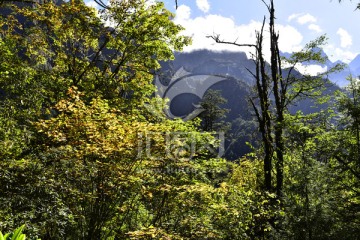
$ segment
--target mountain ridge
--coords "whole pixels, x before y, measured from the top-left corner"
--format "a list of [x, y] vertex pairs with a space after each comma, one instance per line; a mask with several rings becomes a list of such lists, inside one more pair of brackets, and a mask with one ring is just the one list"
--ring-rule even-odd
[[[211, 75], [224, 76], [225, 80], [212, 85], [207, 90], [216, 90], [220, 91], [222, 97], [228, 101], [220, 106], [230, 110], [222, 120], [231, 124], [230, 135], [234, 136], [240, 132], [243, 132], [244, 136], [237, 136], [236, 141], [227, 135], [225, 144], [227, 149], [225, 157], [228, 159], [235, 159], [251, 151], [246, 142], [250, 142], [255, 144], [249, 136], [253, 134], [258, 134], [257, 127], [253, 120], [254, 114], [252, 108], [248, 103], [249, 97], [253, 96], [251, 92], [255, 82], [254, 78], [251, 72], [255, 72], [255, 65], [252, 59], [249, 59], [244, 52], [232, 52], [226, 51], [218, 52], [206, 50], [199, 50], [190, 52], [175, 52], [175, 60], [161, 63], [162, 68], [158, 76], [161, 83], [167, 88], [173, 87], [169, 83], [169, 79], [176, 78], [178, 70], [185, 71], [189, 76], [204, 75]], [[179, 90], [179, 94], [170, 101], [169, 108], [174, 115], [179, 117], [192, 113], [202, 100], [193, 94], [189, 93], [183, 94]], [[305, 114], [313, 113], [321, 108], [325, 108], [329, 105], [317, 105], [313, 99], [303, 99], [288, 108], [290, 112], [294, 113], [300, 110]], [[326, 86], [324, 94], [331, 95], [340, 88], [336, 85], [324, 79]], [[325, 62], [328, 66], [336, 64], [329, 61]], [[285, 68], [284, 72], [285, 76], [287, 72]], [[301, 74], [296, 72], [292, 74]], [[336, 76], [340, 78], [341, 74]], [[187, 80], [191, 80], [188, 76]], [[202, 87], [200, 84], [196, 86]]]

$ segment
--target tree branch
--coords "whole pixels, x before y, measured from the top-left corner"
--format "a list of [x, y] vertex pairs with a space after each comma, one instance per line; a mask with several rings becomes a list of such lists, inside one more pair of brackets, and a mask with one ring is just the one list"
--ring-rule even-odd
[[209, 35], [205, 37], [210, 38], [211, 38], [217, 43], [227, 44], [236, 46], [241, 47], [255, 47], [257, 50], [257, 46], [254, 44], [240, 44], [236, 42], [236, 40], [232, 42], [229, 41], [225, 41], [220, 39], [220, 35], [218, 34], [214, 35]]
[[337, 161], [338, 159], [338, 162], [342, 163], [344, 167], [350, 171], [357, 179], [360, 179], [360, 174], [350, 167], [348, 163], [347, 163], [342, 159], [340, 159], [342, 158], [338, 156], [334, 156]]

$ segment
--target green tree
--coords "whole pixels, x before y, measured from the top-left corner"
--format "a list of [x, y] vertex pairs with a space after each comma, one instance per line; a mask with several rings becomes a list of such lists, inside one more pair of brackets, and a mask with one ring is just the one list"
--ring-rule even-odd
[[[278, 43], [279, 37], [275, 27], [275, 14], [274, 1], [270, 0], [269, 4], [263, 1], [266, 6], [269, 13], [269, 21], [270, 61], [269, 66], [265, 60], [263, 46], [264, 37], [265, 17], [261, 30], [256, 34], [257, 42], [254, 44], [240, 44], [236, 42], [230, 42], [221, 40], [219, 35], [211, 36], [216, 42], [235, 45], [241, 47], [251, 47], [255, 48], [254, 62], [256, 67], [255, 72], [251, 73], [255, 79], [255, 97], [249, 99], [253, 107], [262, 137], [262, 141], [264, 150], [264, 163], [265, 189], [270, 192], [275, 189], [278, 197], [281, 198], [282, 194], [284, 177], [283, 173], [284, 165], [284, 155], [286, 154], [285, 143], [285, 116], [288, 112], [288, 107], [295, 102], [304, 97], [319, 96], [320, 92], [326, 81], [322, 79], [327, 74], [339, 68], [340, 66], [331, 69], [326, 72], [315, 77], [308, 75], [304, 75], [300, 76], [296, 70], [297, 66], [302, 62], [317, 61], [321, 63], [325, 61], [321, 56], [320, 52], [315, 49], [325, 43], [325, 35], [306, 45], [302, 51], [293, 54], [290, 59], [285, 59], [281, 57]], [[275, 161], [276, 183], [274, 188], [273, 186], [272, 176], [274, 160]], [[271, 98], [270, 93], [273, 95], [274, 101]], [[286, 65], [286, 69], [282, 68]]]
[[205, 131], [223, 131], [230, 126], [225, 126], [225, 122], [220, 120], [225, 119], [227, 112], [228, 114], [229, 110], [222, 107], [221, 105], [226, 104], [227, 100], [221, 96], [221, 92], [218, 90], [208, 90], [205, 94], [201, 102], [200, 101], [200, 106], [205, 110], [199, 116], [202, 120], [202, 129]]
[[340, 93], [338, 100], [338, 110], [344, 116], [340, 120], [340, 126], [348, 137], [350, 137], [351, 146], [347, 145], [345, 146], [351, 151], [347, 156], [342, 157], [338, 156], [338, 160], [344, 164], [352, 173], [360, 179], [360, 121], [360, 87], [357, 78], [350, 76], [349, 79], [349, 84], [347, 87], [346, 92]]
[[[161, 101], [151, 97], [153, 89], [151, 72], [159, 67], [158, 61], [172, 58], [172, 50], [180, 50], [190, 39], [178, 35], [182, 28], [171, 22], [172, 14], [165, 10], [162, 3], [148, 5], [146, 1], [114, 1], [99, 13], [88, 7], [81, 1], [73, 1], [57, 5], [51, 3], [35, 4], [30, 8], [12, 6], [13, 13], [1, 18], [0, 57], [0, 88], [3, 92], [0, 116], [1, 139], [0, 186], [0, 226], [6, 230], [23, 223], [29, 224], [29, 235], [49, 239], [202, 239], [230, 239], [240, 234], [243, 239], [253, 235], [254, 224], [251, 220], [252, 212], [262, 213], [262, 204], [240, 204], [254, 201], [258, 195], [252, 192], [255, 185], [246, 185], [247, 171], [236, 170], [237, 166], [220, 159], [210, 159], [206, 146], [216, 146], [217, 142], [210, 134], [197, 132], [199, 122], [170, 121], [160, 116], [152, 116], [148, 107]], [[232, 186], [238, 179], [243, 179], [239, 186]], [[224, 228], [228, 222], [232, 223], [230, 228]], [[110, 22], [111, 26], [104, 26], [105, 21]], [[231, 208], [231, 213], [227, 214], [227, 208]]]
[[343, 213], [340, 217], [345, 225], [338, 225], [343, 232], [347, 232], [351, 235], [356, 235], [359, 231], [358, 225], [359, 221], [357, 216], [359, 213], [360, 196], [359, 192], [360, 184], [359, 133], [359, 86], [358, 79], [351, 76], [349, 78], [350, 83], [345, 92], [340, 92], [335, 106], [338, 114], [338, 124], [329, 133], [329, 141], [332, 147], [328, 150], [334, 160], [331, 162], [333, 171], [337, 174], [339, 184], [338, 187], [338, 191], [343, 193], [340, 199], [339, 207]]
[[[88, 104], [83, 101], [80, 93], [74, 88], [70, 88], [68, 93], [69, 97], [60, 101], [55, 107], [58, 113], [56, 117], [34, 123], [37, 133], [36, 141], [37, 146], [32, 153], [4, 168], [5, 176], [1, 176], [2, 192], [1, 199], [2, 209], [10, 210], [13, 222], [28, 222], [30, 235], [37, 235], [44, 239], [105, 239], [109, 238], [132, 239], [197, 239], [201, 238], [216, 239], [249, 239], [260, 231], [268, 231], [270, 227], [266, 222], [259, 223], [274, 213], [266, 204], [265, 197], [258, 192], [259, 185], [257, 179], [260, 169], [259, 162], [244, 162], [241, 166], [218, 159], [207, 158], [205, 145], [216, 142], [210, 133], [199, 133], [193, 123], [180, 120], [164, 120], [153, 123], [146, 120], [139, 112], [129, 113], [110, 107], [107, 100], [95, 98]], [[251, 217], [255, 214], [259, 220], [254, 222]]]
[[[5, 229], [26, 221], [34, 223], [32, 231], [48, 238], [61, 238], [66, 234], [79, 237], [87, 235], [95, 238], [106, 231], [103, 227], [113, 215], [103, 211], [108, 210], [118, 211], [106, 206], [107, 203], [111, 204], [111, 197], [105, 194], [90, 196], [87, 192], [91, 187], [80, 184], [82, 175], [85, 183], [89, 175], [106, 170], [107, 163], [94, 164], [94, 173], [77, 162], [75, 151], [77, 144], [75, 140], [69, 145], [72, 150], [54, 146], [54, 141], [49, 138], [48, 149], [43, 141], [44, 135], [51, 133], [38, 134], [40, 127], [33, 124], [41, 119], [54, 117], [60, 114], [61, 106], [54, 108], [54, 104], [65, 98], [67, 89], [72, 85], [85, 93], [68, 106], [67, 112], [71, 115], [74, 107], [83, 110], [81, 117], [85, 117], [83, 108], [101, 97], [108, 100], [106, 104], [98, 100], [103, 108], [99, 113], [107, 113], [107, 104], [123, 114], [127, 112], [145, 120], [149, 117], [138, 113], [145, 109], [143, 103], [150, 101], [153, 88], [151, 71], [159, 67], [158, 61], [172, 58], [172, 50], [180, 50], [184, 44], [188, 43], [188, 38], [177, 35], [183, 29], [171, 21], [172, 15], [158, 2], [152, 5], [140, 0], [114, 2], [105, 10], [99, 13], [88, 7], [81, 1], [73, 1], [56, 5], [52, 3], [36, 4], [31, 7], [23, 7], [11, 6], [13, 13], [6, 16], [1, 16], [0, 53], [0, 86], [1, 92], [0, 131], [1, 143], [0, 156], [2, 157], [0, 178], [1, 184], [1, 221]], [[69, 120], [69, 134], [74, 134], [73, 139], [81, 140], [84, 129], [90, 131], [85, 124], [82, 128]], [[59, 179], [64, 185], [55, 185], [54, 174], [58, 174]], [[73, 177], [73, 186], [60, 177]], [[59, 174], [51, 167], [56, 165], [65, 171]], [[91, 206], [102, 206], [105, 210], [97, 212]], [[72, 196], [83, 198], [83, 202], [73, 201]], [[112, 27], [105, 26], [103, 21], [111, 21]], [[67, 164], [74, 166], [75, 172], [66, 168]], [[69, 159], [62, 155], [69, 150]], [[98, 190], [102, 188], [95, 184], [93, 189]], [[114, 175], [108, 175], [108, 184]], [[62, 161], [52, 163], [51, 158]], [[96, 129], [102, 126], [90, 125]], [[76, 112], [72, 116], [81, 116]], [[95, 151], [95, 147], [86, 151]], [[81, 191], [75, 187], [84, 187]], [[127, 225], [128, 229], [135, 227]], [[135, 147], [130, 144], [127, 148]], [[79, 208], [72, 207], [78, 204]], [[118, 139], [119, 146], [122, 142]], [[111, 228], [108, 233], [113, 233]]]
[[331, 110], [320, 112], [305, 116], [301, 113], [286, 116], [287, 128], [287, 137], [286, 145], [287, 151], [285, 157], [285, 170], [286, 175], [284, 189], [284, 216], [282, 228], [279, 237], [283, 238], [298, 239], [356, 239], [359, 230], [357, 226], [359, 222], [355, 216], [358, 212], [358, 184], [355, 177], [347, 170], [342, 165], [336, 158], [339, 151], [345, 152], [350, 151], [349, 145], [345, 144], [345, 135], [343, 130], [334, 124], [339, 117], [338, 112]]
[[[170, 225], [173, 209], [167, 206], [176, 204], [176, 196], [190, 187], [196, 192], [197, 185], [192, 186], [191, 178], [187, 175], [187, 171], [195, 171], [195, 165], [188, 161], [192, 153], [185, 143], [173, 138], [169, 140], [163, 133], [184, 133], [192, 136], [192, 144], [199, 145], [205, 135], [201, 135], [181, 121], [173, 121], [167, 120], [154, 124], [142, 119], [141, 115], [123, 113], [109, 107], [106, 101], [99, 99], [94, 99], [88, 107], [73, 88], [69, 90], [70, 99], [59, 102], [56, 107], [59, 113], [58, 117], [36, 123], [38, 130], [42, 135], [37, 154], [31, 162], [42, 166], [43, 172], [42, 177], [47, 180], [39, 188], [48, 188], [58, 196], [60, 201], [68, 210], [73, 218], [73, 222], [68, 223], [64, 235], [76, 239], [103, 239], [113, 236], [120, 238], [126, 238], [128, 232], [135, 231], [147, 226], [154, 226], [166, 233], [167, 229], [162, 229], [162, 218]], [[60, 232], [54, 232], [52, 238], [60, 238]], [[146, 142], [150, 139], [144, 137], [151, 137], [151, 146]], [[141, 135], [145, 139], [138, 139]]]
[[[11, 7], [13, 12], [6, 16], [0, 16], [0, 59], [1, 63], [0, 72], [1, 105], [0, 116], [0, 135], [2, 146], [0, 157], [13, 157], [32, 150], [28, 144], [32, 134], [32, 127], [29, 121], [35, 121], [41, 118], [47, 118], [56, 114], [51, 107], [65, 97], [67, 89], [72, 86], [76, 86], [86, 94], [88, 100], [98, 96], [109, 99], [111, 105], [131, 111], [133, 107], [148, 101], [153, 89], [151, 71], [159, 67], [158, 61], [172, 58], [172, 51], [181, 49], [184, 44], [188, 43], [189, 39], [178, 34], [183, 29], [169, 20], [174, 16], [165, 9], [161, 2], [149, 6], [145, 0], [113, 2], [108, 8], [99, 13], [94, 9], [88, 7], [81, 1], [72, 1], [58, 5], [51, 2], [29, 6], [18, 7], [3, 3], [5, 7]], [[105, 21], [112, 22], [112, 27], [104, 25]]]

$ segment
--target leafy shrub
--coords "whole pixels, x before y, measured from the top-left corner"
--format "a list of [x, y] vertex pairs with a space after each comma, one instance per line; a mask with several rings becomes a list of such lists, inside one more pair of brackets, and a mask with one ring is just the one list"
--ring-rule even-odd
[[[25, 225], [22, 225], [13, 232], [3, 235], [1, 231], [0, 232], [0, 240], [24, 240], [26, 239], [26, 235], [22, 233], [23, 229], [24, 229]], [[36, 239], [39, 240], [41, 239]]]

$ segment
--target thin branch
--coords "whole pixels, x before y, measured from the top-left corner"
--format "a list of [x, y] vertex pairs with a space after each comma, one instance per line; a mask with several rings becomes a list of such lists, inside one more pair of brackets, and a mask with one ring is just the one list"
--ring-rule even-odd
[[245, 67], [245, 68], [256, 80], [256, 76], [249, 68]]
[[265, 0], [261, 0], [267, 8], [270, 13], [270, 9], [271, 9], [269, 4], [266, 3]]
[[108, 6], [101, 0], [94, 0], [95, 2], [96, 3], [100, 6], [105, 9], [108, 9]]
[[255, 47], [257, 50], [257, 46], [254, 44], [240, 44], [236, 42], [236, 40], [232, 42], [226, 41], [220, 39], [220, 35], [218, 34], [214, 35], [209, 35], [205, 37], [210, 38], [211, 38], [217, 43], [228, 44], [240, 47]]
[[335, 158], [336, 159], [345, 166], [345, 168], [349, 170], [356, 178], [360, 179], [360, 174], [351, 168], [348, 163], [347, 163], [342, 159], [338, 156], [334, 156]]
[[256, 106], [256, 105], [250, 97], [249, 100], [253, 108], [253, 110], [254, 110], [259, 123], [262, 122], [262, 117], [259, 112], [259, 111]]

